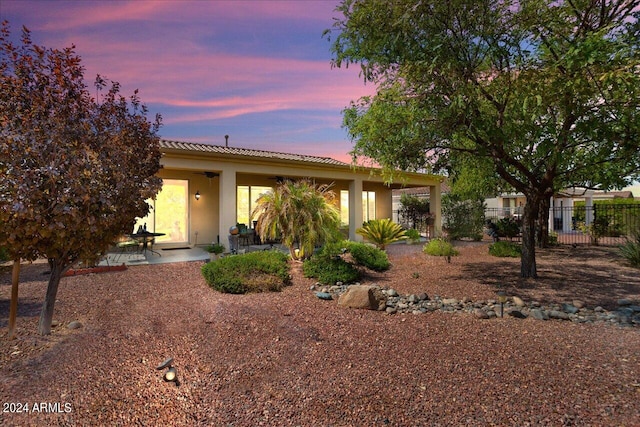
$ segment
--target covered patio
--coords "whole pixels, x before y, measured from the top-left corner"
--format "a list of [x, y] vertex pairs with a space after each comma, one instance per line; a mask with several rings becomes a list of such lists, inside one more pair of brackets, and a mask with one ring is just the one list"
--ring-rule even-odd
[[[250, 214], [259, 195], [270, 190], [283, 180], [307, 178], [319, 184], [330, 184], [337, 197], [345, 236], [352, 240], [362, 240], [355, 230], [371, 219], [393, 218], [392, 189], [422, 187], [430, 187], [430, 205], [435, 219], [433, 232], [437, 235], [440, 230], [440, 189], [442, 177], [435, 175], [412, 173], [403, 173], [402, 182], [385, 183], [378, 168], [358, 167], [330, 158], [232, 147], [162, 140], [161, 145], [163, 155], [159, 175], [163, 180], [163, 189], [152, 203], [153, 209], [148, 217], [140, 219], [137, 225], [145, 224], [150, 231], [165, 234], [155, 240], [154, 248], [162, 253], [162, 258], [169, 252], [181, 253], [186, 248], [202, 247], [213, 242], [224, 244], [228, 251], [228, 235], [230, 227], [242, 224], [252, 233], [254, 220]], [[260, 243], [251, 239], [245, 245]], [[147, 262], [156, 262], [148, 257]]]

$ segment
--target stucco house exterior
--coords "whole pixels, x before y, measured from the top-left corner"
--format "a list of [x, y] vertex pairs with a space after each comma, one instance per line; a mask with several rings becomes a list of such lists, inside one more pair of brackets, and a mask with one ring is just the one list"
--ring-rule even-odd
[[442, 176], [406, 172], [402, 183], [385, 184], [377, 168], [357, 167], [331, 158], [213, 145], [164, 140], [160, 144], [163, 155], [161, 160], [162, 168], [158, 174], [163, 180], [163, 189], [152, 203], [153, 208], [148, 216], [138, 221], [147, 225], [149, 230], [165, 234], [156, 240], [157, 245], [181, 247], [186, 246], [203, 245], [213, 242], [226, 242], [229, 228], [240, 222], [252, 228], [251, 212], [258, 196], [274, 187], [282, 179], [310, 178], [319, 184], [333, 184], [332, 190], [339, 196], [342, 221], [345, 233], [351, 240], [359, 240], [360, 236], [354, 232], [364, 221], [376, 218], [392, 218], [392, 189], [429, 186], [431, 208], [436, 220], [434, 224], [440, 224], [440, 196]]

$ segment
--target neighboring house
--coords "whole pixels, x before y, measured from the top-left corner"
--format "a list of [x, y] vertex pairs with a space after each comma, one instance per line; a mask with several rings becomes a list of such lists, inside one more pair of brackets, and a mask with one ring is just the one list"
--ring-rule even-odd
[[217, 241], [226, 243], [229, 228], [241, 222], [252, 228], [251, 212], [259, 195], [271, 189], [282, 179], [312, 178], [317, 184], [333, 184], [332, 190], [338, 195], [343, 226], [350, 239], [356, 240], [361, 238], [354, 232], [365, 220], [392, 217], [392, 189], [428, 186], [432, 212], [436, 218], [436, 224], [440, 224], [440, 192], [442, 176], [406, 172], [403, 184], [386, 185], [376, 168], [358, 167], [329, 158], [232, 147], [162, 140], [160, 144], [163, 155], [161, 160], [162, 168], [158, 174], [163, 180], [163, 189], [152, 203], [153, 208], [149, 216], [140, 220], [139, 224], [146, 223], [148, 230], [166, 234], [157, 238], [156, 243], [174, 246], [201, 245]]
[[[566, 233], [575, 231], [574, 205], [576, 201], [584, 202], [585, 210], [585, 225], [593, 223], [593, 202], [597, 200], [608, 200], [620, 198], [634, 199], [632, 191], [597, 191], [580, 188], [572, 188], [559, 191], [551, 198], [549, 221], [549, 229]], [[510, 217], [521, 218], [526, 200], [522, 193], [504, 193], [495, 198], [486, 199], [487, 210], [486, 217], [496, 219]]]

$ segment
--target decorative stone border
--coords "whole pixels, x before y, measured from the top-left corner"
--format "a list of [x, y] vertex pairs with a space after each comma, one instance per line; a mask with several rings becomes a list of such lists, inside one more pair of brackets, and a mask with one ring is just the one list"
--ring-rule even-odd
[[[586, 307], [582, 301], [576, 300], [564, 303], [543, 305], [536, 301], [526, 303], [517, 296], [510, 296], [503, 306], [503, 315], [521, 319], [532, 318], [539, 320], [547, 320], [552, 319], [570, 321], [578, 323], [588, 323], [605, 322], [625, 326], [640, 327], [640, 302], [627, 299], [617, 300], [617, 309], [608, 311], [600, 306], [592, 308]], [[459, 299], [436, 296], [431, 298], [425, 293], [419, 294], [401, 295], [395, 290], [391, 288], [382, 288], [382, 293], [387, 296], [385, 313], [390, 314], [402, 313], [421, 314], [436, 311], [455, 313], [471, 313], [479, 319], [490, 319], [500, 317], [500, 303], [496, 300], [473, 301], [468, 298]], [[312, 285], [311, 290], [316, 291], [316, 296], [321, 299], [337, 299], [349, 286], [339, 282], [333, 286]]]

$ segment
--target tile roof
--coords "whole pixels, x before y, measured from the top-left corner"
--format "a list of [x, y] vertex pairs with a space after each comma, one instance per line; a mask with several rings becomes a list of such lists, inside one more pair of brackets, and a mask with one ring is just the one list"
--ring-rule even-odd
[[212, 145], [199, 143], [195, 143], [167, 140], [160, 140], [160, 147], [168, 149], [176, 149], [194, 152], [213, 153], [233, 155], [260, 158], [266, 158], [280, 160], [284, 160], [340, 166], [348, 166], [350, 164], [327, 157], [322, 157], [298, 154], [285, 153], [243, 148]]

